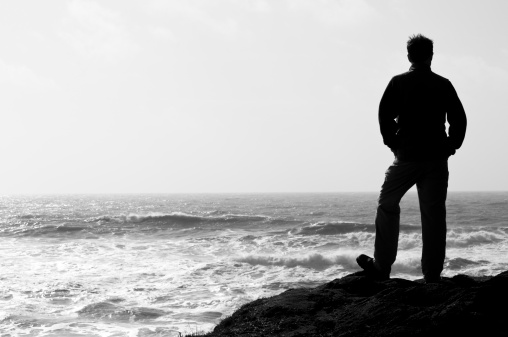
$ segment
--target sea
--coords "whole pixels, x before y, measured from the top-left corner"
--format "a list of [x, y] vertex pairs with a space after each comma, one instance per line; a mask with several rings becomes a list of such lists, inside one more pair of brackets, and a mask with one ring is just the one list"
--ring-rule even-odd
[[[328, 193], [324, 194], [188, 194], [148, 195], [23, 195], [0, 197], [0, 336], [115, 336], [183, 336], [210, 331], [218, 323], [244, 304], [259, 298], [273, 296], [291, 288], [314, 287], [360, 270], [354, 259], [361, 253], [372, 255], [375, 234], [374, 223], [378, 193]], [[443, 276], [466, 275], [494, 275], [508, 269], [508, 192], [449, 192], [447, 203], [447, 254]], [[422, 278], [420, 263], [422, 243], [418, 198], [414, 191], [403, 197], [398, 255], [390, 276], [412, 280]]]

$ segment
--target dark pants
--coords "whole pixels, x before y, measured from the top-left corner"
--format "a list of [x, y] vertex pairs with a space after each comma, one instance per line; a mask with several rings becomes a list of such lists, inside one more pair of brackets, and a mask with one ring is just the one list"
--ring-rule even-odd
[[400, 217], [400, 200], [411, 187], [416, 184], [418, 193], [421, 215], [423, 247], [421, 264], [424, 276], [438, 276], [442, 271], [445, 257], [446, 235], [446, 208], [445, 204], [447, 195], [448, 178], [449, 174], [447, 160], [443, 160], [420, 162], [411, 162], [401, 161], [396, 159], [385, 173], [385, 179], [380, 193], [375, 223], [376, 227], [375, 250], [374, 257], [377, 264], [384, 270], [389, 272], [396, 258], [397, 252]]

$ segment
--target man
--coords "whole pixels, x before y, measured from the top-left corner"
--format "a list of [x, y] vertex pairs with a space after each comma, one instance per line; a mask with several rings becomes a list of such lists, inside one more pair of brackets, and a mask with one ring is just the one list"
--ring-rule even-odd
[[[385, 179], [380, 193], [375, 223], [376, 231], [374, 259], [362, 254], [357, 258], [357, 262], [365, 271], [366, 275], [381, 280], [389, 278], [391, 267], [396, 258], [399, 232], [400, 210], [399, 203], [405, 193], [416, 184], [417, 188], [421, 214], [423, 247], [421, 264], [424, 278], [427, 283], [439, 282], [445, 258], [446, 234], [446, 202], [448, 182], [448, 157], [461, 147], [465, 135], [467, 122], [465, 112], [454, 88], [449, 80], [432, 72], [430, 67], [433, 56], [433, 41], [419, 34], [411, 37], [407, 43], [408, 58], [411, 64], [409, 71], [392, 78], [383, 94], [379, 108], [379, 122], [384, 144], [388, 146], [395, 155], [395, 160], [385, 173]], [[449, 123], [448, 135], [446, 131], [445, 121]]]

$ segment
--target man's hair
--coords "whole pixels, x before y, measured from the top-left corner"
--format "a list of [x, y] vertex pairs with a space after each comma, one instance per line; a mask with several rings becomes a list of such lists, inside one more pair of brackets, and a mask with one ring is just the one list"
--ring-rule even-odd
[[430, 39], [420, 34], [410, 36], [407, 42], [407, 50], [410, 57], [413, 62], [422, 62], [426, 60], [433, 55], [433, 41]]

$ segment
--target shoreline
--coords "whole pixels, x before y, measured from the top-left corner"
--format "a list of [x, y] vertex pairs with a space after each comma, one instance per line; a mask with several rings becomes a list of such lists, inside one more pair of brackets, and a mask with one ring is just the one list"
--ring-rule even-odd
[[508, 270], [497, 275], [473, 277], [461, 274], [449, 278], [445, 276], [440, 283], [425, 284], [423, 279], [412, 281], [398, 278], [394, 278], [384, 281], [374, 281], [364, 276], [362, 272], [354, 273], [313, 288], [305, 288], [291, 289], [272, 297], [259, 299], [244, 305], [216, 326], [213, 331], [202, 335], [194, 334], [189, 336], [200, 337], [220, 337], [289, 336], [293, 337], [314, 336], [439, 336], [466, 336], [473, 335], [506, 336], [505, 319], [508, 315]]

